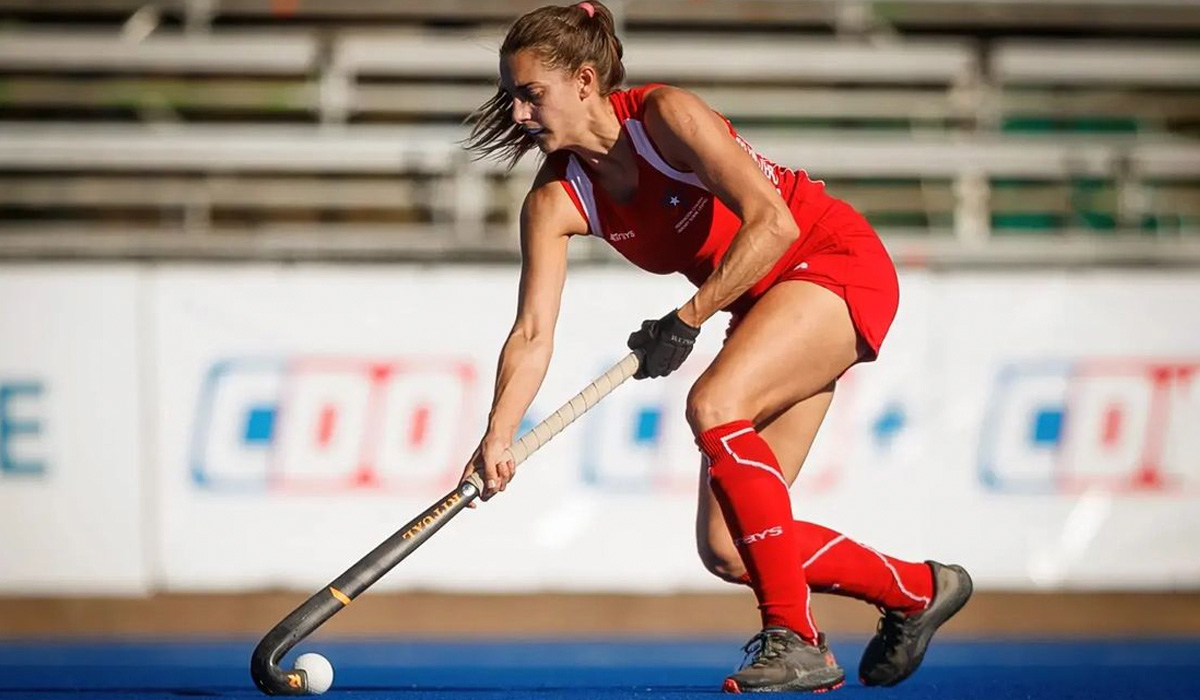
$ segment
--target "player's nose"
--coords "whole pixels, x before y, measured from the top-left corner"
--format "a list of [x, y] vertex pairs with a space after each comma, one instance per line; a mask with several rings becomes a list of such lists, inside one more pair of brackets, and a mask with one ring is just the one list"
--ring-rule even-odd
[[527, 102], [514, 98], [511, 115], [513, 123], [520, 124], [531, 120], [532, 114], [531, 106]]

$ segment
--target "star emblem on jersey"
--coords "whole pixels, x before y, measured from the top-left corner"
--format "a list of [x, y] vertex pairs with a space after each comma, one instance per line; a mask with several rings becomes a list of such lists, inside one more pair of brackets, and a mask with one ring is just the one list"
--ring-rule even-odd
[[671, 194], [666, 197], [665, 203], [669, 206], [674, 207], [678, 207], [681, 203], [681, 198], [675, 194]]

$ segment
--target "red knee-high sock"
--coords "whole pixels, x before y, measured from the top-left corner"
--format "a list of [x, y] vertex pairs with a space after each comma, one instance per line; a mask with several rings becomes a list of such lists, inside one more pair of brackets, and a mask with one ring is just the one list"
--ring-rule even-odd
[[774, 454], [749, 421], [742, 420], [729, 423], [706, 430], [699, 435], [698, 442], [709, 463], [709, 482], [740, 555], [750, 574], [752, 587], [758, 600], [764, 627], [781, 626], [789, 628], [810, 642], [816, 642], [817, 630], [810, 611], [810, 594], [803, 569], [795, 564], [801, 555], [787, 487]]
[[844, 535], [823, 526], [796, 520], [794, 529], [799, 542], [805, 576], [813, 590], [849, 596], [863, 600], [882, 608], [908, 613], [918, 612], [926, 608], [933, 595], [932, 571], [927, 564], [909, 562], [893, 558], [848, 538]]
[[[795, 532], [800, 545], [801, 557], [806, 579], [812, 590], [857, 598], [882, 608], [908, 613], [918, 612], [926, 608], [933, 595], [933, 573], [926, 564], [910, 562], [890, 557], [824, 526], [802, 521], [795, 521]], [[746, 573], [740, 580], [747, 585], [751, 585], [751, 575]]]

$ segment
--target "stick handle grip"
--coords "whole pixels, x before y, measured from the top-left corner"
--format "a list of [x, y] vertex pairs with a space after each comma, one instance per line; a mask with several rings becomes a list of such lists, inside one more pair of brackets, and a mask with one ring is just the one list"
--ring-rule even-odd
[[[641, 361], [641, 354], [636, 352], [631, 352], [544, 420], [523, 435], [506, 451], [506, 455], [518, 466], [625, 381], [636, 373]], [[479, 491], [484, 491], [481, 473], [477, 470], [469, 478]]]

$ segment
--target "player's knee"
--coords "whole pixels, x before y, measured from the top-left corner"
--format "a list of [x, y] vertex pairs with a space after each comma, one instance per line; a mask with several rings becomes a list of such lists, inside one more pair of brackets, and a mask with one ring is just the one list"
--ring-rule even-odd
[[698, 543], [698, 550], [700, 558], [706, 570], [715, 576], [730, 583], [741, 584], [745, 582], [746, 569], [738, 552], [731, 542], [715, 544], [707, 540], [703, 540]]
[[686, 410], [686, 417], [693, 431], [697, 435], [705, 430], [737, 420], [750, 418], [741, 401], [730, 392], [724, 391], [703, 377], [692, 387], [688, 396]]

